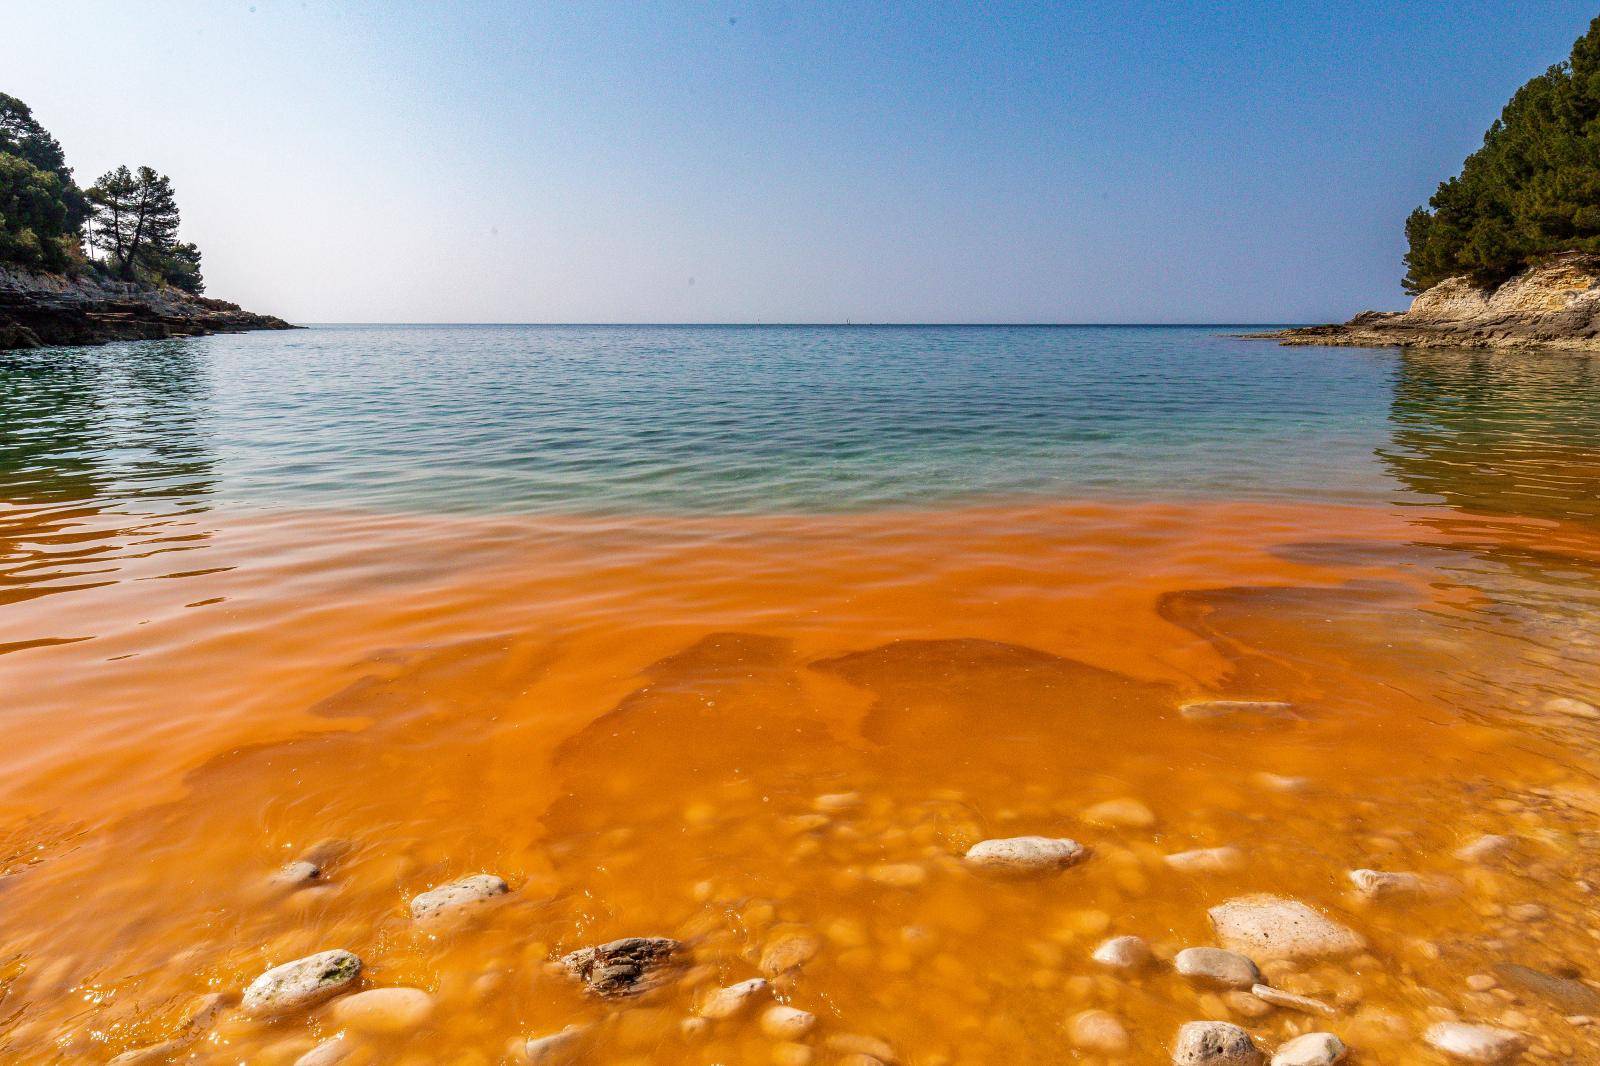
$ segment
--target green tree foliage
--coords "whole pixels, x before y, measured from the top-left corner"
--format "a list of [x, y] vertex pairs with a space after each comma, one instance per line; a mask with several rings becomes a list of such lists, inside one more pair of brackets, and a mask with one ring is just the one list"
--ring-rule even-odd
[[90, 235], [91, 244], [105, 254], [107, 267], [124, 279], [163, 282], [197, 293], [203, 290], [199, 250], [192, 244], [176, 241], [180, 218], [170, 179], [148, 167], [140, 167], [136, 173], [123, 166], [104, 174], [87, 192], [94, 211]]
[[49, 270], [65, 269], [81, 260], [80, 233], [90, 211], [87, 201], [74, 182], [59, 143], [39, 125], [24, 102], [0, 92], [0, 261]]
[[1426, 207], [1415, 210], [1407, 220], [1406, 289], [1414, 294], [1450, 276], [1467, 275], [1486, 285], [1496, 283], [1545, 256], [1562, 251], [1600, 252], [1600, 17], [1574, 45], [1570, 60], [1549, 69], [1520, 88], [1485, 135], [1483, 147], [1467, 158], [1459, 175], [1442, 183]]

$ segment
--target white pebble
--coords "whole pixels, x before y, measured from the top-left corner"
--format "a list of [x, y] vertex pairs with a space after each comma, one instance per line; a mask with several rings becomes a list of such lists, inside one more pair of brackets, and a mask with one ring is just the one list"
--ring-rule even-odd
[[1519, 1033], [1507, 1029], [1456, 1022], [1441, 1022], [1433, 1025], [1425, 1033], [1424, 1040], [1431, 1047], [1462, 1062], [1486, 1064], [1500, 1064], [1514, 1062], [1526, 1046], [1526, 1039]]

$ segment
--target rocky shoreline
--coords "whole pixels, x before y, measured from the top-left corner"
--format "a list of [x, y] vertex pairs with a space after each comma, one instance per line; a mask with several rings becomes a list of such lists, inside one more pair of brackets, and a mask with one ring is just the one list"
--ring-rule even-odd
[[[1541, 828], [1502, 809], [1499, 816], [1524, 825], [1518, 833], [1480, 835], [1427, 861], [1427, 869], [1348, 869], [1343, 917], [1316, 903], [1260, 890], [1223, 892], [1205, 911], [1214, 945], [1175, 939], [1160, 927], [1112, 935], [1112, 915], [1079, 911], [1079, 931], [1099, 941], [1066, 938], [1057, 953], [1082, 952], [1094, 969], [1077, 983], [1095, 1007], [1063, 1007], [1062, 1027], [1072, 1048], [1095, 1061], [1168, 1061], [1177, 1066], [1326, 1066], [1409, 1047], [1404, 1061], [1509, 1065], [1524, 1059], [1579, 1062], [1536, 1023], [1540, 1003], [1575, 1029], [1591, 1027], [1600, 1008], [1600, 991], [1576, 977], [1508, 963], [1466, 977], [1465, 1011], [1434, 990], [1415, 987], [1427, 1024], [1415, 1035], [1402, 1017], [1368, 1003], [1373, 984], [1414, 975], [1353, 923], [1378, 933], [1431, 901], [1480, 897], [1479, 914], [1507, 923], [1497, 951], [1526, 934], [1542, 942], [1551, 918], [1543, 904], [1501, 896], [1499, 871], [1527, 865]], [[876, 1066], [951, 1062], [950, 1058], [910, 1056], [879, 1032], [847, 1028], [836, 1011], [818, 1013], [795, 1006], [810, 967], [842, 947], [840, 934], [802, 924], [757, 922], [752, 948], [732, 957], [706, 926], [689, 925], [574, 947], [537, 942], [524, 957], [529, 967], [569, 987], [597, 1009], [564, 1026], [551, 1016], [509, 1039], [503, 1061], [552, 1065], [592, 1061], [633, 1022], [656, 1041], [666, 1031], [688, 1046], [740, 1027], [758, 1029], [774, 1066]], [[252, 1060], [296, 1066], [358, 1066], [440, 1014], [440, 992], [401, 983], [344, 947], [326, 946], [312, 954], [275, 963], [239, 989], [213, 985], [184, 1010], [175, 1036], [117, 1054], [111, 1066], [151, 1066], [181, 1058], [211, 1030], [276, 1032], [280, 1039]], [[862, 867], [859, 877], [884, 889], [913, 893], [943, 879], [948, 891], [978, 900], [1031, 884], [1114, 877], [1133, 853], [1043, 834], [980, 838], [963, 849], [935, 846], [923, 861]], [[482, 872], [429, 886], [404, 904], [413, 930], [442, 945], [466, 930], [492, 925], [511, 908], [539, 905], [540, 887]], [[1098, 802], [1078, 812], [1085, 827], [1154, 835], [1147, 854], [1160, 865], [1198, 878], [1248, 872], [1250, 855], [1231, 845], [1172, 852], [1159, 846], [1160, 816], [1134, 796]], [[278, 899], [326, 897], [362, 846], [347, 839], [316, 843], [265, 879]], [[843, 835], [875, 852], [868, 795], [844, 792], [815, 795], [805, 810], [780, 816], [788, 832]], [[1179, 987], [1194, 990], [1193, 1018], [1163, 1033], [1138, 1032], [1118, 1008], [1118, 996], [1169, 997]], [[1180, 705], [1181, 717], [1207, 730], [1234, 720], [1285, 720], [1286, 701], [1199, 700]], [[1306, 782], [1266, 775], [1259, 788], [1300, 794]], [[1591, 705], [1568, 698], [1560, 713], [1600, 715]], [[485, 995], [504, 994], [500, 978], [473, 980]], [[1414, 937], [1413, 948], [1436, 959], [1439, 945]], [[289, 1025], [303, 1018], [315, 1023], [295, 1036]]]
[[1294, 346], [1413, 347], [1600, 352], [1600, 256], [1573, 254], [1553, 257], [1492, 288], [1480, 287], [1466, 277], [1450, 278], [1418, 295], [1407, 312], [1363, 312], [1346, 323], [1303, 327], [1244, 336]]
[[90, 274], [75, 276], [41, 274], [0, 266], [0, 351], [60, 345], [72, 346], [95, 345], [118, 341], [160, 339], [257, 330], [298, 328], [281, 319], [244, 310], [234, 303], [189, 294], [174, 288], [113, 280]]

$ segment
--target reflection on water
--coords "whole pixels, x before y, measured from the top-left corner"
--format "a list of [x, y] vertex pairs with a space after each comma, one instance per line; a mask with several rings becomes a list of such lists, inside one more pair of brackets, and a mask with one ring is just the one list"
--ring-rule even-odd
[[[187, 517], [203, 511], [216, 478], [207, 374], [195, 351], [178, 340], [103, 348], [0, 355], [0, 606], [54, 593], [87, 591], [117, 580], [124, 560], [137, 555], [189, 550], [204, 543], [204, 531]], [[45, 634], [0, 644], [0, 652], [55, 643], [62, 637]]]
[[1440, 499], [1465, 513], [1597, 522], [1600, 518], [1600, 357], [1575, 353], [1526, 354], [1423, 349], [1401, 351], [1391, 407], [1392, 437], [1377, 453], [1400, 483], [1429, 500]]
[[[343, 1031], [355, 1065], [500, 1064], [515, 1039], [583, 1023], [591, 1062], [833, 1064], [865, 1046], [910, 1066], [1000, 1061], [1163, 1062], [1179, 1022], [1227, 1017], [1269, 1047], [1316, 1026], [1338, 1032], [1364, 1061], [1440, 1064], [1420, 1034], [1445, 1016], [1519, 1030], [1548, 1062], [1600, 1061], [1595, 1031], [1569, 1019], [1600, 1012], [1588, 903], [1600, 876], [1600, 510], [1600, 385], [1587, 358], [1275, 349], [1186, 330], [350, 330], [27, 354], [0, 366], [0, 723], [0, 1060], [68, 1064], [175, 1039], [156, 1061], [285, 1065]], [[1165, 963], [1138, 975], [1110, 975], [1089, 959], [1104, 936], [1143, 935], [1159, 957], [1214, 940], [1206, 908], [1260, 890], [1306, 899], [1368, 939], [1356, 957], [1265, 967], [1272, 983], [1327, 1004], [1326, 1018], [1184, 981]], [[369, 985], [425, 989], [433, 1014], [394, 1029], [342, 1021], [336, 1009], [188, 1025], [194, 995], [236, 991], [268, 966], [336, 946], [362, 955]], [[566, 950], [632, 933], [681, 938], [695, 958], [683, 981], [625, 1010], [584, 996], [546, 966]], [[814, 953], [761, 994], [815, 1014], [812, 1034], [779, 1040], [750, 1015], [690, 1022], [707, 988], [755, 977], [773, 944], [801, 941]], [[981, 837], [1067, 834], [1092, 848], [1083, 865], [1044, 882], [975, 877], [959, 856]], [[438, 936], [412, 926], [405, 902], [419, 891], [479, 870], [506, 877], [512, 897], [474, 923]], [[1344, 874], [1360, 866], [1448, 878], [1449, 896], [1392, 903], [1359, 899]], [[271, 870], [330, 836], [345, 843], [319, 883], [292, 893], [268, 886]], [[1284, 716], [1191, 722], [1178, 707], [1192, 697], [1286, 700]], [[1116, 1016], [1127, 1050], [1083, 1046], [1068, 1019], [1089, 1008]], [[1200, 873], [1166, 861], [1177, 851], [1237, 847], [1239, 864]], [[1460, 860], [1459, 845], [1487, 832], [1515, 838], [1503, 861]]]

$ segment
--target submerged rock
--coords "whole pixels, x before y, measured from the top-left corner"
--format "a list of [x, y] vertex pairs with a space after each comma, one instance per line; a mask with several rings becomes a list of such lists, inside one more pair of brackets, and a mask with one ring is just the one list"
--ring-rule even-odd
[[1424, 1035], [1425, 1043], [1458, 1061], [1485, 1064], [1503, 1064], [1515, 1061], [1526, 1047], [1526, 1039], [1519, 1033], [1508, 1029], [1457, 1022], [1440, 1022], [1431, 1026]]
[[1558, 697], [1546, 701], [1543, 705], [1543, 709], [1548, 713], [1560, 714], [1570, 717], [1589, 719], [1600, 719], [1600, 709], [1588, 702], [1570, 697]]
[[293, 1066], [334, 1066], [350, 1057], [356, 1048], [355, 1042], [343, 1034], [341, 1034], [322, 1041], [295, 1060]]
[[720, 1019], [732, 1017], [742, 1012], [770, 990], [770, 985], [766, 979], [754, 978], [718, 989], [705, 999], [695, 1011], [698, 1016], [709, 1019]]
[[1486, 834], [1454, 851], [1454, 857], [1464, 862], [1479, 863], [1487, 862], [1500, 857], [1510, 851], [1515, 845], [1516, 841], [1514, 837], [1494, 834]]
[[1271, 1059], [1271, 1066], [1334, 1066], [1346, 1057], [1348, 1050], [1339, 1037], [1331, 1033], [1313, 1032], [1292, 1039], [1280, 1046]]
[[1211, 908], [1208, 914], [1221, 942], [1230, 949], [1247, 954], [1254, 959], [1271, 961], [1344, 956], [1364, 950], [1367, 942], [1360, 934], [1301, 902], [1283, 897], [1262, 894], [1235, 898]]
[[419, 1027], [431, 1017], [434, 1009], [433, 997], [420, 989], [403, 987], [388, 987], [367, 990], [336, 1000], [328, 1014], [339, 1025], [368, 1032], [398, 1033]]
[[325, 868], [339, 861], [355, 850], [355, 842], [342, 838], [324, 838], [311, 846], [299, 856], [299, 860]]
[[530, 1037], [516, 1043], [521, 1044], [514, 1056], [523, 1062], [545, 1066], [558, 1066], [575, 1060], [582, 1046], [582, 1042], [588, 1031], [587, 1026], [570, 1026], [557, 1033], [538, 1037]]
[[1069, 1020], [1067, 1028], [1069, 1039], [1076, 1048], [1096, 1054], [1117, 1055], [1126, 1053], [1132, 1044], [1124, 1024], [1116, 1016], [1105, 1010], [1091, 1009], [1076, 1014]]
[[1019, 837], [989, 839], [974, 845], [966, 852], [965, 861], [969, 866], [987, 873], [1010, 874], [1032, 874], [1060, 870], [1079, 863], [1088, 852], [1081, 844], [1068, 838], [1052, 838], [1041, 836], [1023, 836]]
[[1590, 1015], [1600, 1013], [1600, 993], [1578, 980], [1557, 976], [1517, 964], [1498, 964], [1493, 969], [1500, 982], [1510, 988], [1526, 992], [1545, 1000], [1565, 1015]]
[[319, 883], [324, 875], [321, 866], [302, 860], [296, 860], [281, 867], [270, 877], [270, 883], [281, 888], [297, 888]]
[[1249, 989], [1261, 981], [1260, 971], [1251, 959], [1235, 952], [1209, 947], [1197, 947], [1180, 951], [1174, 961], [1174, 968], [1179, 974], [1192, 981], [1219, 987], [1237, 989]]
[[1164, 857], [1165, 864], [1174, 869], [1188, 873], [1219, 873], [1234, 872], [1243, 868], [1245, 862], [1243, 853], [1237, 848], [1228, 846], [1198, 849], [1170, 854]]
[[1154, 956], [1147, 942], [1140, 937], [1132, 935], [1125, 935], [1106, 940], [1096, 948], [1091, 957], [1097, 963], [1111, 969], [1123, 971], [1133, 971], [1149, 967], [1154, 961]]
[[1179, 1028], [1171, 1060], [1177, 1066], [1262, 1066], [1264, 1059], [1247, 1031], [1228, 1023], [1212, 1021], [1187, 1022]]
[[1396, 899], [1438, 899], [1452, 894], [1456, 889], [1454, 882], [1445, 877], [1406, 872], [1380, 871], [1369, 869], [1349, 870], [1348, 877], [1361, 897], [1378, 901]]
[[1259, 999], [1274, 1006], [1330, 1017], [1337, 1013], [1331, 1006], [1313, 998], [1300, 995], [1265, 984], [1255, 984], [1251, 990], [1252, 994]]
[[832, 1034], [825, 1038], [824, 1044], [830, 1050], [845, 1056], [857, 1055], [868, 1057], [886, 1063], [895, 1062], [896, 1056], [893, 1046], [879, 1038], [863, 1034], [845, 1032]]
[[886, 863], [869, 866], [863, 873], [865, 879], [879, 885], [898, 888], [912, 888], [923, 884], [927, 879], [928, 874], [926, 868], [914, 863]]
[[1154, 826], [1157, 821], [1156, 815], [1147, 805], [1136, 799], [1124, 797], [1101, 802], [1093, 805], [1083, 812], [1083, 819], [1093, 825], [1115, 828], [1146, 829]]
[[821, 942], [817, 935], [804, 928], [792, 928], [776, 932], [763, 948], [758, 967], [763, 973], [774, 977], [800, 967], [813, 958], [820, 950]]
[[410, 912], [414, 920], [425, 922], [458, 916], [509, 892], [508, 883], [495, 875], [479, 874], [437, 887], [413, 898], [410, 904]]
[[166, 1063], [188, 1046], [188, 1041], [175, 1039], [156, 1044], [134, 1049], [121, 1053], [109, 1060], [109, 1066], [154, 1066], [159, 1063]]
[[1200, 700], [1183, 703], [1179, 708], [1179, 713], [1184, 719], [1197, 722], [1248, 719], [1291, 720], [1298, 717], [1292, 703], [1282, 701], [1238, 700]]
[[668, 983], [678, 970], [683, 946], [678, 940], [662, 937], [631, 937], [577, 950], [562, 958], [561, 964], [569, 976], [582, 983], [586, 990], [601, 997], [616, 998], [639, 994]]
[[807, 1034], [815, 1027], [817, 1019], [813, 1013], [783, 1005], [773, 1005], [761, 1014], [760, 1029], [767, 1035], [780, 1040], [791, 1041], [799, 1039]]
[[363, 962], [350, 951], [335, 949], [292, 961], [268, 970], [251, 983], [243, 993], [242, 1006], [247, 1013], [259, 1016], [285, 1013], [315, 1006], [353, 987], [360, 978]]

